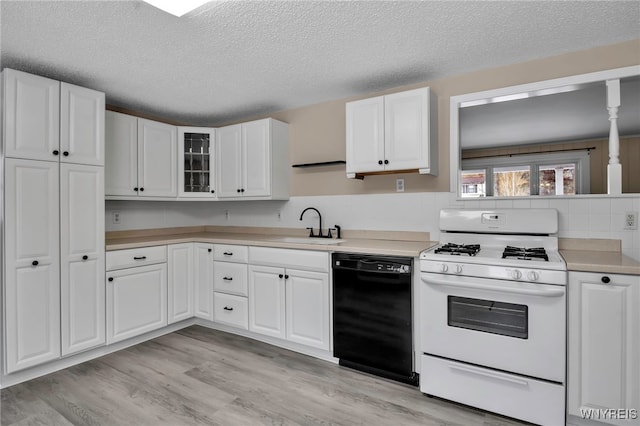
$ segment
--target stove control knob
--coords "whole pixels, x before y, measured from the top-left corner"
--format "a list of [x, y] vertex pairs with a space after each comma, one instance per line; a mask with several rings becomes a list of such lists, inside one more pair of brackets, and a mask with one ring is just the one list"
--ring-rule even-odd
[[462, 266], [460, 265], [455, 265], [455, 266], [454, 270], [455, 274], [460, 274], [462, 271]]
[[538, 272], [534, 271], [529, 271], [531, 272], [528, 272], [527, 276], [530, 281], [536, 281], [539, 279], [539, 275]]
[[522, 272], [516, 269], [511, 271], [511, 277], [516, 280], [519, 280], [522, 276]]
[[440, 268], [441, 272], [446, 273], [448, 270], [448, 265], [443, 263], [443, 264], [440, 265]]

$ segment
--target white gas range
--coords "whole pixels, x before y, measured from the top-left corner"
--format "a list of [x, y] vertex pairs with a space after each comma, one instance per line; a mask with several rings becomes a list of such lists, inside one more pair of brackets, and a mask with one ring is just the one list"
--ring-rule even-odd
[[565, 418], [566, 298], [567, 275], [565, 262], [558, 252], [558, 224], [557, 211], [553, 209], [517, 209], [467, 210], [445, 209], [440, 214], [441, 244], [422, 253], [420, 263], [422, 286], [420, 290], [422, 365], [420, 384], [422, 392], [531, 422], [546, 425], [563, 425]]

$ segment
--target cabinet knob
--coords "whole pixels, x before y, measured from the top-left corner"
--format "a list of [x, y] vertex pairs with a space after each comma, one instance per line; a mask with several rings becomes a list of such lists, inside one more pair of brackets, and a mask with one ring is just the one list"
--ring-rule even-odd
[[88, 255], [83, 255], [82, 258], [82, 260], [88, 260]]
[[56, 156], [60, 153], [59, 152], [58, 150], [53, 150], [52, 154]]
[[135, 186], [134, 191], [138, 192], [136, 191], [139, 191], [139, 189], [140, 188], [136, 187]]
[[209, 192], [214, 193], [215, 193], [215, 190], [212, 190]]
[[63, 154], [63, 156], [67, 157], [68, 155], [69, 157], [69, 152], [68, 151], [64, 151]]
[[109, 277], [108, 280], [110, 282], [111, 282], [115, 279], [113, 277]]
[[144, 192], [144, 188], [142, 186], [139, 190], [142, 192], [143, 190]]
[[241, 189], [240, 191], [241, 193], [245, 192], [245, 189]]
[[608, 284], [611, 281], [609, 277], [607, 276], [603, 276], [601, 279], [602, 283]]
[[281, 280], [284, 276], [283, 274], [282, 274], [280, 274], [278, 275]]
[[285, 274], [284, 278], [287, 279], [289, 279], [289, 275]]
[[210, 248], [209, 247], [208, 252], [212, 252], [212, 249]]
[[384, 163], [385, 165], [390, 163], [389, 162], [388, 160], [384, 160]]
[[32, 265], [35, 266], [36, 266], [40, 263], [36, 260], [34, 260], [33, 262], [32, 260]]
[[239, 189], [237, 189], [237, 193], [240, 193], [242, 191]]
[[382, 165], [383, 163], [382, 159], [381, 161], [380, 159], [378, 162], [379, 165]]

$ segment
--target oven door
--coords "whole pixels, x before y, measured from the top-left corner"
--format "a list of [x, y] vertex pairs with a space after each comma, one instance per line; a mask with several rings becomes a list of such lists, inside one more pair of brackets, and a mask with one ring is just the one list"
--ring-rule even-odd
[[561, 383], [565, 382], [565, 287], [561, 286], [438, 274], [422, 272], [421, 277], [422, 282], [421, 297], [421, 340], [424, 353]]

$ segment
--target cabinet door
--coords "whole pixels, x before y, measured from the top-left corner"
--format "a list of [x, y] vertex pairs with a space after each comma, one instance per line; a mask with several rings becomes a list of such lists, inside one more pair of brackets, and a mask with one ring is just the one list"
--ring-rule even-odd
[[167, 325], [167, 264], [163, 263], [140, 267], [107, 272], [107, 343], [109, 344], [126, 339], [163, 327]]
[[105, 129], [105, 94], [97, 91], [62, 82], [60, 88], [60, 99], [61, 103], [60, 118], [60, 145], [61, 161], [71, 163], [104, 166], [105, 156], [104, 151]]
[[106, 111], [105, 116], [105, 195], [122, 196], [138, 196], [138, 160], [137, 137], [137, 117], [110, 111]]
[[243, 196], [267, 196], [271, 195], [271, 144], [270, 119], [265, 119], [242, 124], [242, 165], [243, 183], [241, 188]]
[[271, 267], [249, 265], [248, 269], [249, 273], [249, 330], [258, 333], [275, 337], [282, 338], [286, 338], [285, 327], [285, 290], [284, 269]]
[[88, 349], [105, 343], [105, 270], [104, 213], [105, 209], [104, 196], [104, 171], [102, 167], [70, 164], [61, 164], [60, 169], [61, 283], [61, 322], [62, 356]]
[[218, 197], [222, 198], [237, 197], [241, 196], [242, 180], [241, 163], [242, 159], [241, 154], [241, 133], [242, 126], [238, 124], [217, 129], [216, 136], [216, 160], [218, 192]]
[[[626, 419], [598, 418], [602, 413], [601, 409], [630, 409], [640, 407], [640, 313], [640, 276], [569, 272], [569, 342], [568, 365], [568, 413], [582, 418], [585, 414], [593, 419], [612, 424], [623, 425], [640, 424], [638, 416], [632, 421]], [[610, 279], [609, 283], [603, 283], [601, 279], [605, 275]]]
[[288, 340], [298, 343], [326, 350], [330, 350], [329, 285], [328, 274], [286, 269], [286, 336]]
[[214, 159], [215, 151], [215, 129], [210, 128], [178, 127], [178, 193], [180, 198], [203, 198], [216, 199], [215, 172], [215, 163]]
[[429, 168], [429, 88], [424, 88], [384, 96], [385, 130], [385, 159], [389, 163], [385, 165], [385, 170], [400, 170], [424, 168]]
[[193, 300], [193, 243], [187, 243], [183, 244], [168, 245], [168, 323], [172, 323], [193, 317], [194, 313]]
[[384, 143], [384, 97], [376, 97], [358, 101], [346, 103], [346, 163], [347, 173], [357, 173], [383, 171], [385, 158]]
[[140, 196], [155, 197], [176, 197], [178, 193], [177, 188], [177, 131], [175, 126], [144, 119], [138, 119], [138, 179]]
[[60, 100], [60, 82], [53, 80], [6, 68], [3, 72], [3, 81], [4, 103], [3, 107], [4, 121], [4, 156], [12, 158], [19, 158], [54, 161], [58, 161], [59, 142]]
[[194, 243], [194, 302], [195, 316], [201, 318], [213, 321], [213, 275], [214, 271], [213, 252], [213, 245], [204, 243]]
[[5, 164], [5, 204], [4, 208], [5, 286], [4, 301], [6, 356], [7, 374], [57, 358], [60, 354], [60, 322], [59, 189], [58, 184], [59, 164], [54, 162], [6, 159]]

